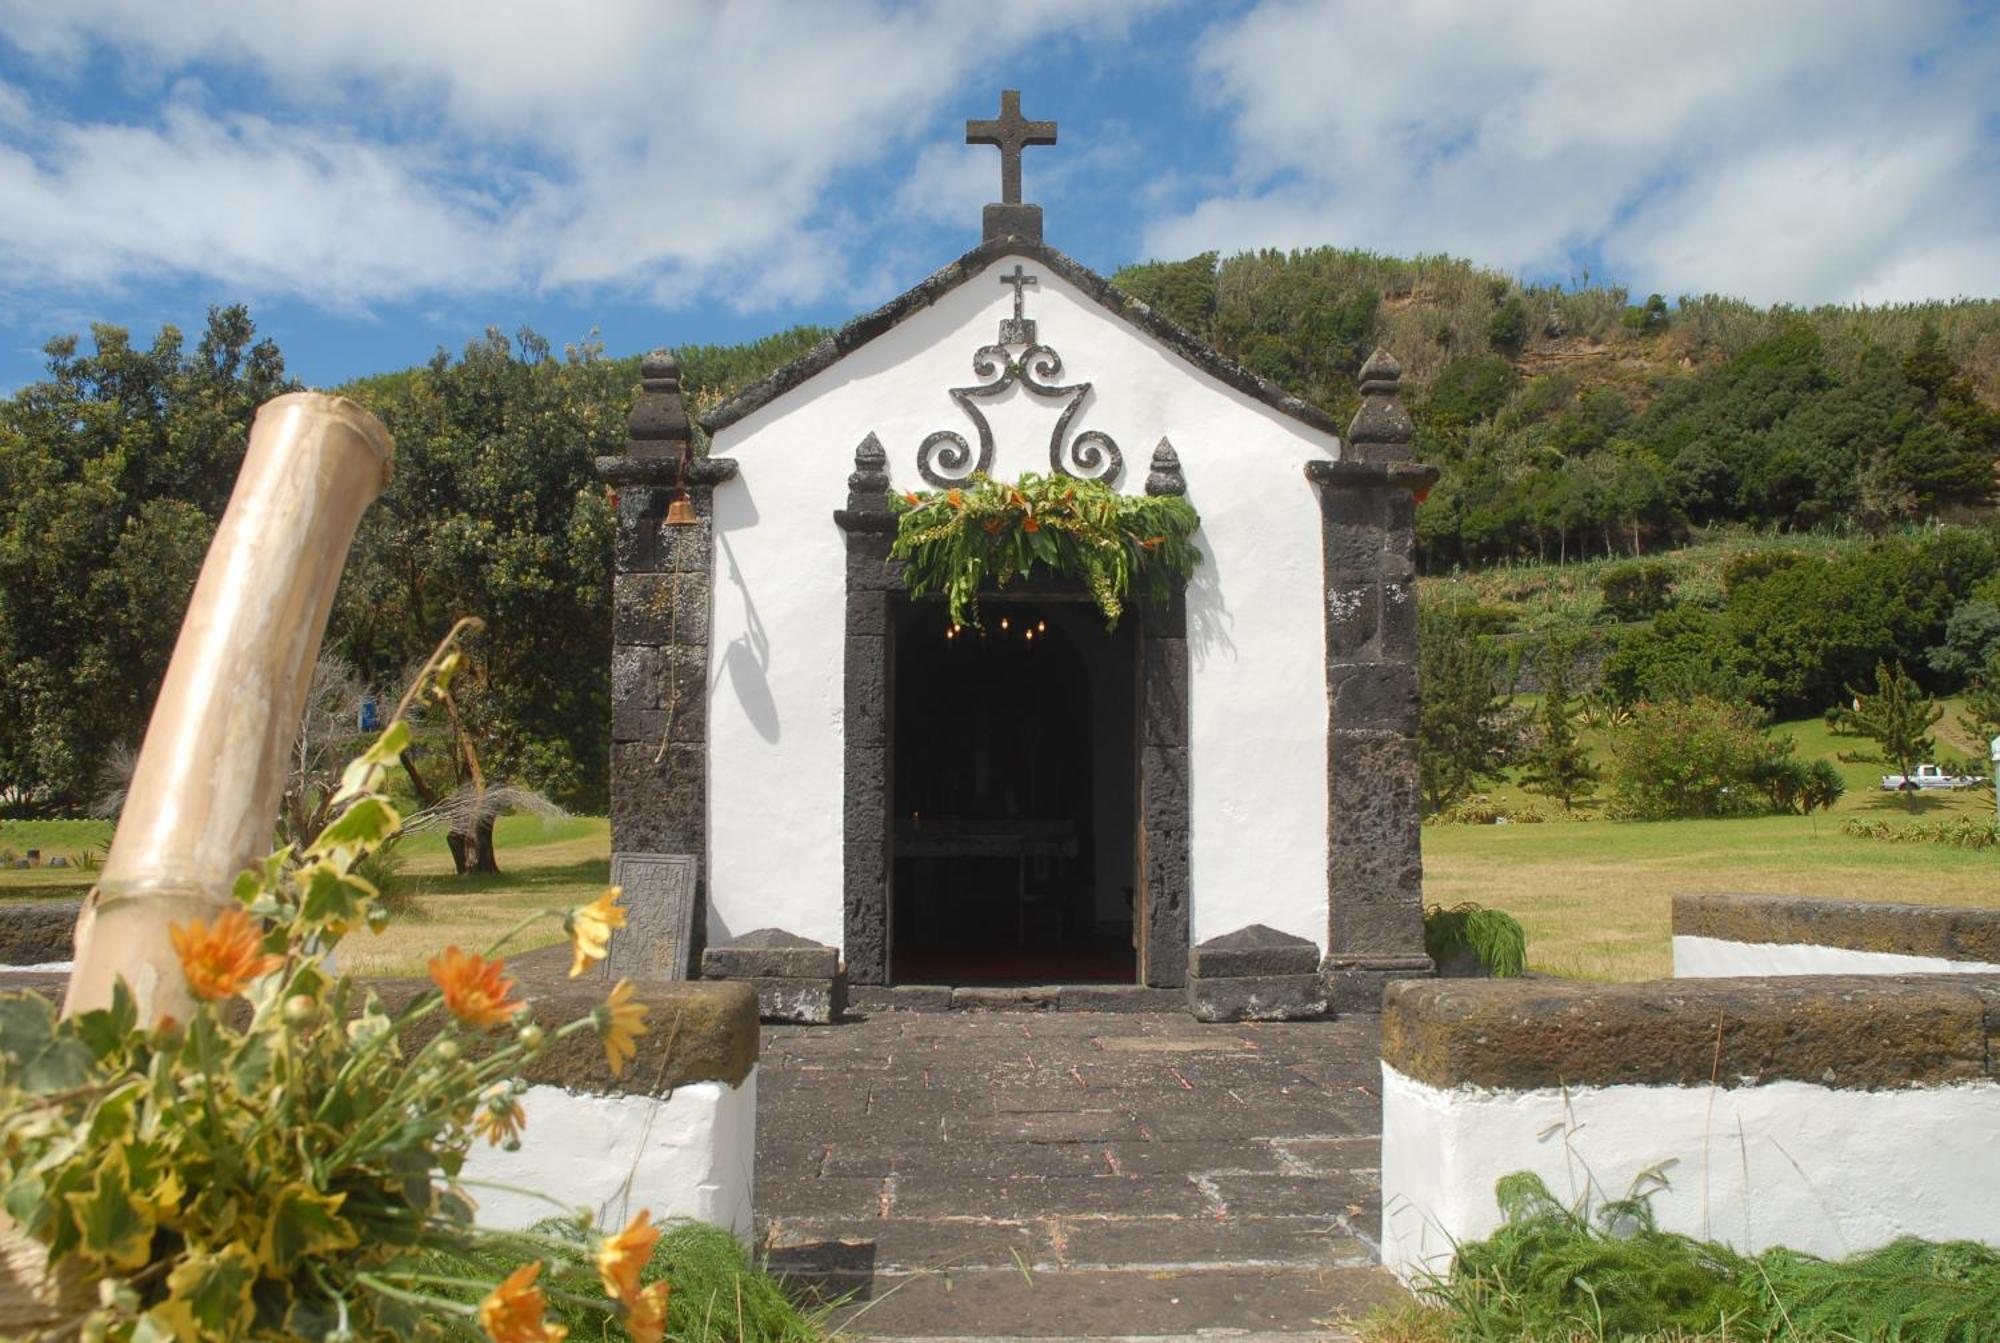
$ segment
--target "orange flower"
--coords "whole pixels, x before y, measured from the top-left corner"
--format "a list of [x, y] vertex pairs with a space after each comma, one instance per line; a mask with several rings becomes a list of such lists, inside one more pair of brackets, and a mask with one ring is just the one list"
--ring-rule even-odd
[[947, 501], [952, 508], [957, 509], [963, 507], [963, 498], [962, 491], [957, 488], [951, 488], [947, 494]]
[[625, 1328], [635, 1343], [660, 1343], [664, 1336], [670, 1287], [666, 1281], [660, 1281], [649, 1286], [628, 1303], [624, 1323]]
[[568, 975], [578, 977], [595, 962], [605, 959], [612, 930], [626, 927], [626, 911], [617, 903], [622, 896], [622, 887], [610, 886], [590, 904], [572, 910], [567, 920], [573, 941], [573, 963]]
[[1145, 539], [1140, 543], [1143, 549], [1150, 551], [1156, 549], [1164, 543], [1164, 536], [1154, 536]]
[[647, 1004], [630, 1002], [634, 990], [628, 980], [620, 980], [609, 995], [606, 1005], [598, 1010], [597, 1020], [609, 1067], [614, 1076], [621, 1075], [626, 1062], [636, 1055], [635, 1038], [646, 1033], [645, 1019], [649, 1011]]
[[1030, 514], [1025, 517], [1023, 524], [1023, 529], [1025, 532], [1032, 533], [1038, 532], [1040, 528], [1040, 523], [1034, 515]]
[[483, 1029], [504, 1025], [525, 1007], [525, 1003], [506, 1000], [515, 983], [502, 977], [504, 961], [497, 959], [491, 961], [453, 946], [427, 963], [430, 975], [442, 990], [447, 1007], [461, 1023]]
[[660, 1229], [650, 1224], [650, 1210], [641, 1210], [631, 1221], [626, 1228], [602, 1241], [596, 1255], [597, 1268], [606, 1293], [630, 1307], [640, 1297], [639, 1280], [641, 1271], [649, 1261], [661, 1234]]
[[206, 1000], [226, 999], [244, 992], [250, 982], [279, 967], [284, 961], [280, 955], [262, 953], [262, 931], [239, 905], [220, 915], [210, 926], [197, 919], [186, 925], [170, 925], [169, 936], [193, 995]]
[[539, 1261], [522, 1266], [484, 1298], [478, 1309], [479, 1324], [496, 1343], [563, 1343], [568, 1328], [546, 1322], [547, 1302], [543, 1292], [535, 1283], [542, 1266]]
[[525, 1122], [524, 1111], [503, 1086], [492, 1093], [481, 1105], [472, 1122], [474, 1131], [488, 1139], [490, 1145], [499, 1146], [516, 1140]]
[[909, 504], [913, 506], [920, 506], [922, 501], [919, 495], [913, 491], [906, 491], [903, 496], [904, 500]]
[[991, 534], [998, 534], [1003, 528], [1003, 521], [997, 518], [989, 520], [983, 524], [984, 530]]

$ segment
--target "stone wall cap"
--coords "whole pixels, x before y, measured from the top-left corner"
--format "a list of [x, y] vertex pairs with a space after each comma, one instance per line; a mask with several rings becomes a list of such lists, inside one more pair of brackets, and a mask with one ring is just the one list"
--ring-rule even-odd
[[1189, 975], [1198, 978], [1228, 978], [1254, 976], [1279, 976], [1317, 973], [1320, 951], [1313, 941], [1259, 924], [1255, 924], [1206, 940], [1189, 951]]
[[701, 969], [705, 977], [730, 980], [775, 978], [828, 980], [839, 973], [839, 950], [776, 927], [751, 931], [728, 943], [705, 949]]
[[1884, 901], [1834, 900], [1762, 893], [1690, 892], [1673, 896], [1673, 934], [1748, 943], [1826, 946], [1852, 950], [2000, 964], [2000, 909], [1929, 905]]
[[1381, 1040], [1383, 1063], [1408, 1077], [1439, 1088], [1472, 1087], [1517, 1090], [1618, 1084], [1741, 1087], [1791, 1080], [1848, 1090], [1880, 1090], [1997, 1080], [1991, 1041], [2000, 1031], [2000, 976], [1954, 974], [1926, 976], [1802, 976], [1777, 979], [1710, 979], [1604, 985], [1548, 980], [1448, 980], [1395, 982], [1385, 992]]
[[[619, 1078], [611, 1074], [604, 1051], [595, 1034], [587, 1031], [546, 1049], [521, 1071], [530, 1083], [557, 1085], [574, 1092], [663, 1096], [680, 1086], [710, 1081], [739, 1085], [759, 1059], [758, 997], [750, 985], [731, 983], [635, 981], [633, 1001], [647, 1005], [646, 1033], [637, 1040], [637, 1053]], [[521, 982], [516, 990], [538, 1021], [550, 1027], [584, 1016], [606, 999], [602, 982]], [[392, 1011], [433, 987], [429, 980], [389, 979], [366, 981]], [[443, 1024], [442, 1014], [434, 1014], [405, 1031], [405, 1053], [413, 1054]]]
[[1034, 238], [1002, 237], [989, 239], [873, 312], [855, 318], [802, 355], [700, 417], [701, 426], [714, 435], [803, 383], [976, 277], [993, 262], [1009, 256], [1029, 257], [1079, 289], [1113, 316], [1157, 340], [1202, 371], [1288, 417], [1338, 440], [1341, 426], [1329, 414], [1242, 367], [1152, 308], [1051, 246]]
[[36, 965], [70, 960], [74, 950], [74, 929], [82, 904], [81, 899], [39, 899], [0, 906], [0, 965]]

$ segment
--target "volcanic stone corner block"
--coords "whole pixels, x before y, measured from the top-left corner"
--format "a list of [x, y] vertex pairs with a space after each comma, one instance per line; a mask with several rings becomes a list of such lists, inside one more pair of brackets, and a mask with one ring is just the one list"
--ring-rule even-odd
[[1418, 953], [1411, 955], [1330, 955], [1322, 965], [1319, 975], [1328, 1004], [1337, 1013], [1379, 1014], [1383, 1009], [1383, 993], [1390, 983], [1401, 980], [1435, 977], [1435, 967], [1427, 954]]
[[627, 925], [613, 937], [603, 971], [608, 977], [638, 980], [689, 980], [695, 951], [698, 866], [694, 855], [620, 852], [612, 854], [611, 883], [623, 888]]
[[804, 1024], [829, 1024], [839, 1020], [845, 1010], [847, 978], [836, 949], [775, 927], [752, 931], [730, 943], [706, 950], [702, 960], [703, 978], [747, 982], [756, 989], [760, 1016], [764, 1021]]
[[988, 241], [1008, 238], [1040, 241], [1043, 237], [1043, 212], [1040, 204], [992, 203], [984, 206], [982, 213], [982, 237]]
[[1192, 949], [1188, 959], [1187, 998], [1192, 1015], [1204, 1022], [1305, 1019], [1325, 1015], [1326, 1003], [1318, 973], [1319, 953], [1314, 942], [1258, 924], [1208, 940]]

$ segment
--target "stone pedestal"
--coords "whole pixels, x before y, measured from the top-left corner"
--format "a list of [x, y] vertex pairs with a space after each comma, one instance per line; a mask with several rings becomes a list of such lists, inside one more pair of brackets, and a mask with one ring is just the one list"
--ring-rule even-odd
[[1205, 941], [1189, 951], [1186, 999], [1195, 1019], [1207, 1022], [1305, 1019], [1324, 1015], [1327, 1005], [1321, 979], [1318, 948], [1312, 941], [1284, 933], [1259, 924]]
[[753, 931], [727, 944], [707, 949], [702, 958], [703, 978], [751, 983], [757, 993], [760, 1017], [763, 1021], [827, 1025], [840, 1019], [845, 1007], [847, 981], [837, 950], [775, 927]]
[[1432, 973], [1424, 948], [1417, 737], [1420, 713], [1415, 538], [1415, 503], [1437, 478], [1437, 469], [1413, 462], [1413, 425], [1399, 398], [1400, 367], [1384, 352], [1376, 351], [1361, 371], [1362, 403], [1351, 424], [1341, 460], [1309, 462], [1306, 471], [1320, 498], [1324, 556], [1326, 669], [1328, 697], [1328, 955], [1319, 970], [1329, 999], [1338, 1010], [1378, 1011], [1383, 981]]

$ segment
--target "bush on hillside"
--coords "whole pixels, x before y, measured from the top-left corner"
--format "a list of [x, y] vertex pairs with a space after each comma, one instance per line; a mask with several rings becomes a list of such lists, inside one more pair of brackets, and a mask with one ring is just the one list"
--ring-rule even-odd
[[1773, 740], [1760, 731], [1754, 709], [1698, 696], [1688, 700], [1641, 704], [1613, 740], [1611, 812], [1621, 819], [1652, 820], [1752, 815], [1765, 809], [1768, 801], [1761, 783], [1793, 749], [1790, 740]]
[[1597, 582], [1603, 597], [1602, 611], [1608, 619], [1623, 622], [1644, 621], [1670, 606], [1674, 572], [1668, 564], [1653, 561], [1619, 564], [1606, 569]]
[[1720, 615], [1691, 607], [1677, 607], [1660, 614], [1648, 625], [1623, 632], [1602, 671], [1604, 691], [1615, 704], [1629, 707], [1644, 702], [1678, 701], [1699, 697], [1739, 703], [1751, 699], [1755, 681], [1744, 654], [1726, 634]]

